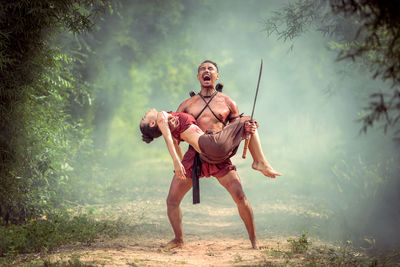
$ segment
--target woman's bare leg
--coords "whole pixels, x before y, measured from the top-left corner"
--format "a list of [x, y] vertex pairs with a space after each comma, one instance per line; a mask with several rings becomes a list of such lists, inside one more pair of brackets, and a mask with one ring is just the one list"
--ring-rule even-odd
[[264, 155], [262, 150], [258, 133], [257, 129], [254, 134], [250, 136], [249, 149], [251, 154], [253, 158], [253, 161], [252, 168], [261, 172], [266, 176], [273, 178], [277, 177], [275, 176], [280, 176], [281, 174], [275, 171], [272, 167], [267, 161]]

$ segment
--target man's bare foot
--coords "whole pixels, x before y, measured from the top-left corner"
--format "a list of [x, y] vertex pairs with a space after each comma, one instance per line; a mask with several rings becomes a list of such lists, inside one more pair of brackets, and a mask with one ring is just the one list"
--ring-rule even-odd
[[252, 241], [251, 240], [252, 246], [252, 248], [256, 250], [265, 250], [266, 248], [266, 246], [259, 245], [258, 240], [256, 239]]
[[180, 240], [174, 239], [172, 240], [166, 244], [164, 248], [167, 250], [176, 249], [174, 248], [179, 248], [183, 247], [184, 243], [183, 240]]
[[271, 178], [275, 178], [277, 176], [281, 176], [282, 174], [275, 171], [269, 164], [264, 162], [260, 162], [254, 161], [252, 165], [252, 168], [259, 171], [265, 175]]

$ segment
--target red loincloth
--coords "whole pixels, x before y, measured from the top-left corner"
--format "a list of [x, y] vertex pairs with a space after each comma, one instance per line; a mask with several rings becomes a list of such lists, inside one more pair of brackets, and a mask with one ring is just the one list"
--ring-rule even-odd
[[[198, 177], [208, 177], [213, 176], [217, 178], [219, 178], [225, 176], [228, 172], [232, 170], [236, 170], [236, 168], [232, 163], [230, 159], [228, 159], [223, 162], [215, 164], [207, 163], [208, 162], [203, 162], [201, 166], [201, 175]], [[192, 168], [194, 161], [195, 154], [197, 153], [194, 149], [190, 147], [183, 157], [182, 163], [186, 171], [186, 177], [191, 178], [192, 178]]]

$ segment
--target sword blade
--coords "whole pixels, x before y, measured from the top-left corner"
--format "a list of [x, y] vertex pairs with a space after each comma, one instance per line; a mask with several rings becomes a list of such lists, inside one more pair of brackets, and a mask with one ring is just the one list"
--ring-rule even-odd
[[[260, 71], [259, 75], [258, 80], [255, 97], [254, 100], [251, 116], [251, 122], [253, 121], [253, 117], [256, 103], [256, 101], [258, 93], [259, 87], [262, 71], [263, 64], [263, 60], [261, 59]], [[246, 140], [244, 146], [242, 157], [242, 158], [246, 158], [247, 151], [249, 144], [251, 136], [247, 132], [246, 136]]]
[[253, 118], [256, 102], [259, 89], [259, 86], [261, 78], [263, 65], [263, 60], [261, 59], [260, 71], [259, 74], [258, 81], [257, 85], [256, 92], [253, 105], [251, 116], [251, 120], [252, 122]]

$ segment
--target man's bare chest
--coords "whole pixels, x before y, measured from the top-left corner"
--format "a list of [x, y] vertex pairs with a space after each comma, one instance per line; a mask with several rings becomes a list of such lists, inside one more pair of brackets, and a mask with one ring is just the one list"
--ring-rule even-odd
[[[228, 117], [230, 113], [230, 110], [225, 101], [225, 99], [216, 97], [211, 100], [206, 98], [206, 102], [202, 99], [200, 98], [189, 106], [187, 112], [193, 115], [198, 120], [202, 120], [206, 119], [226, 122]], [[208, 107], [206, 103], [208, 101]]]

